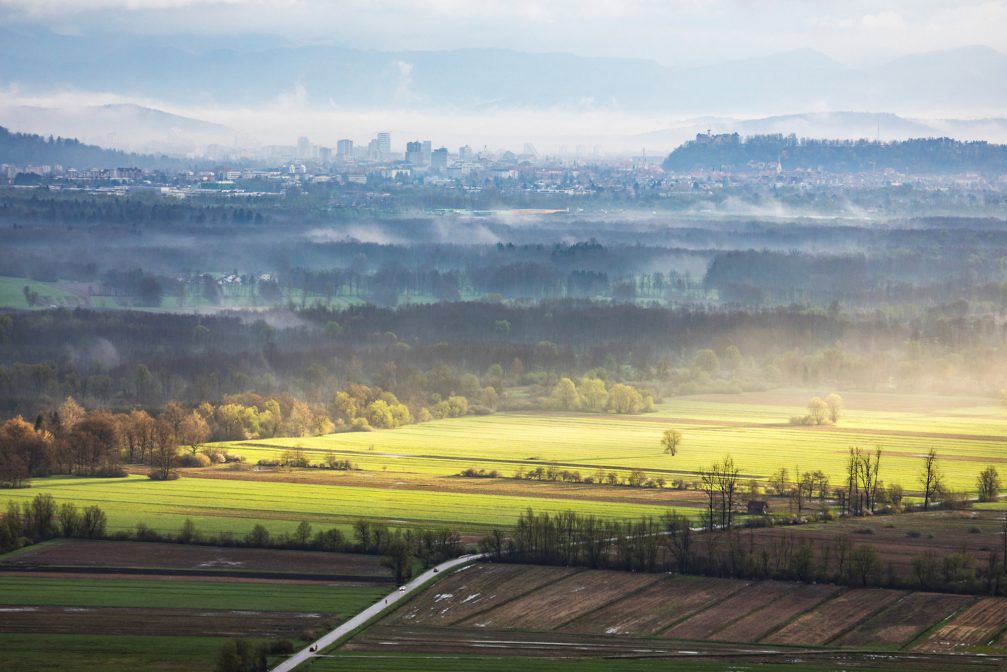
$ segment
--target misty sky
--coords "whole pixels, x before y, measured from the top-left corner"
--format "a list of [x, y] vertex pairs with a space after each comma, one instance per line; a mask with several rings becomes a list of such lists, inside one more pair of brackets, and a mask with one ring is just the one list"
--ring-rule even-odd
[[[651, 59], [670, 68], [712, 64], [811, 48], [857, 70], [886, 63], [904, 55], [979, 45], [1007, 54], [1007, 0], [345, 0], [0, 0], [0, 27], [44, 27], [64, 35], [87, 35], [92, 41], [120, 35], [157, 37], [149, 43], [202, 52], [218, 49], [267, 50], [280, 45], [329, 45], [398, 53], [488, 47], [527, 52], [564, 52], [578, 55]], [[729, 99], [740, 83], [727, 77], [693, 82], [678, 107], [644, 109], [632, 104], [597, 102], [589, 96], [540, 105], [530, 92], [527, 100], [498, 105], [492, 97], [440, 109], [396, 102], [366, 107], [338, 98], [335, 86], [327, 104], [319, 104], [317, 77], [305, 81], [297, 67], [263, 99], [247, 104], [221, 96], [185, 100], [168, 88], [119, 86], [114, 65], [99, 83], [33, 77], [27, 61], [22, 75], [15, 67], [0, 84], [0, 124], [19, 130], [75, 136], [97, 144], [135, 149], [164, 138], [161, 130], [139, 130], [125, 118], [76, 116], [75, 110], [111, 103], [132, 103], [226, 126], [226, 138], [212, 141], [245, 145], [289, 143], [303, 133], [328, 145], [345, 136], [365, 143], [378, 129], [392, 130], [397, 145], [412, 137], [434, 138], [437, 143], [519, 147], [526, 140], [548, 149], [581, 145], [666, 151], [709, 124], [707, 117], [755, 118], [780, 114], [841, 111], [889, 112], [927, 119], [1005, 117], [1002, 96], [967, 103], [954, 87], [960, 73], [922, 65], [913, 72], [917, 81], [932, 76], [949, 94], [921, 102], [900, 96], [879, 106], [847, 93], [833, 77], [814, 73], [807, 81], [826, 84], [838, 90], [808, 94], [796, 102]], [[965, 75], [975, 69], [969, 91], [1003, 91], [1002, 70], [978, 57], [962, 68]], [[412, 63], [402, 57], [393, 91], [422, 97], [427, 91], [412, 92]], [[763, 132], [808, 132], [831, 137], [863, 137], [863, 131], [827, 126], [810, 130], [786, 127]], [[1002, 128], [970, 130], [968, 138], [1007, 138], [1007, 121]], [[806, 91], [808, 84], [797, 71], [792, 77], [794, 91]], [[67, 110], [63, 116], [42, 116], [34, 108]], [[207, 141], [171, 138], [181, 148]], [[783, 60], [814, 66], [818, 60], [801, 58]], [[874, 89], [891, 90], [888, 80], [880, 79]], [[646, 90], [650, 80], [643, 78], [633, 91]], [[745, 72], [733, 62], [726, 70]], [[16, 49], [14, 57], [31, 57]], [[627, 73], [649, 71], [642, 66]]]
[[651, 58], [668, 65], [705, 63], [811, 47], [849, 64], [862, 64], [902, 54], [981, 44], [1007, 53], [1007, 0], [872, 0], [553, 0], [175, 0], [0, 0], [0, 23], [40, 23], [60, 32], [189, 33], [265, 33], [281, 35], [294, 43], [333, 43], [376, 50], [435, 49], [488, 46], [528, 51], [565, 51], [579, 54]]

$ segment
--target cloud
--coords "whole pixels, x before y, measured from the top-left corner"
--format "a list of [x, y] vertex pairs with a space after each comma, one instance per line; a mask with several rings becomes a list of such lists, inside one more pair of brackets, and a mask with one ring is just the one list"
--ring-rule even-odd
[[885, 11], [875, 14], [867, 14], [862, 17], [861, 21], [861, 25], [868, 30], [896, 30], [905, 28], [905, 21], [900, 13], [893, 11]]
[[358, 48], [389, 51], [493, 47], [535, 52], [570, 52], [582, 55], [651, 58], [667, 65], [691, 65], [813, 47], [845, 62], [865, 62], [913, 52], [982, 44], [1007, 52], [1007, 0], [844, 0], [841, 4], [803, 0], [451, 0], [0, 0], [0, 24], [19, 20], [41, 22], [63, 32], [96, 31], [170, 35], [277, 34], [295, 43], [335, 43]]

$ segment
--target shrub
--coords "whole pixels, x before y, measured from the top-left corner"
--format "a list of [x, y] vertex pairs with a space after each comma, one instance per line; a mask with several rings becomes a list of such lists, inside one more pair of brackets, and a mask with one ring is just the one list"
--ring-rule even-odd
[[245, 543], [250, 546], [257, 547], [264, 547], [268, 546], [271, 540], [271, 535], [267, 528], [261, 524], [256, 524], [251, 531], [245, 536]]
[[[492, 470], [488, 471], [484, 469], [477, 469], [470, 467], [459, 472], [459, 476], [471, 478], [497, 478], [501, 476], [497, 470]], [[520, 475], [515, 477], [520, 478]]]
[[204, 454], [193, 454], [189, 453], [179, 457], [178, 462], [178, 466], [186, 468], [203, 468], [211, 466], [212, 462], [210, 457]]
[[135, 531], [135, 539], [138, 541], [162, 541], [163, 538], [157, 531], [150, 528], [143, 522], [139, 522], [136, 526]]

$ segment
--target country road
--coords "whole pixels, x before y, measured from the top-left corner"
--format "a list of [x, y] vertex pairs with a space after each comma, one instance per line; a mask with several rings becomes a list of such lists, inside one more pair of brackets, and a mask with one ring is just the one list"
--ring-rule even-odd
[[291, 672], [297, 667], [383, 612], [392, 609], [396, 603], [422, 587], [441, 573], [475, 561], [484, 556], [480, 554], [470, 554], [447, 561], [427, 571], [404, 585], [404, 590], [396, 590], [356, 615], [305, 648], [297, 652], [271, 670], [271, 672]]

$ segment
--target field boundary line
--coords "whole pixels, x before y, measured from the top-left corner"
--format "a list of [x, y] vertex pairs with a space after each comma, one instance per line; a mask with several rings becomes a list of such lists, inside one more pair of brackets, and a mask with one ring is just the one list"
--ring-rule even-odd
[[822, 646], [829, 646], [834, 642], [840, 638], [851, 632], [861, 625], [870, 621], [890, 608], [895, 607], [917, 591], [910, 590], [891, 603], [889, 604], [884, 604], [861, 617], [857, 622], [841, 631], [834, 636], [823, 642]]
[[770, 600], [769, 602], [750, 611], [739, 615], [734, 618], [729, 620], [716, 629], [711, 632], [706, 637], [712, 641], [724, 641], [722, 640], [712, 640], [713, 636], [741, 620], [771, 607], [779, 601], [780, 601], [789, 595], [785, 592], [779, 595], [774, 599]]
[[291, 672], [304, 663], [308, 661], [317, 653], [338, 645], [392, 611], [399, 602], [407, 601], [410, 596], [434, 583], [444, 576], [450, 575], [453, 571], [477, 561], [482, 558], [483, 554], [470, 554], [451, 559], [429, 569], [402, 587], [402, 591], [394, 591], [350, 618], [317, 640], [272, 668], [270, 672]]
[[842, 595], [849, 590], [845, 587], [833, 583], [834, 592], [824, 597], [819, 601], [795, 614], [778, 625], [772, 627], [767, 631], [761, 634], [753, 643], [760, 643], [780, 630], [786, 627], [804, 615], [825, 603]]
[[0, 577], [4, 574], [49, 574], [53, 573], [66, 574], [95, 575], [162, 576], [213, 578], [232, 578], [330, 582], [335, 581], [353, 583], [394, 584], [393, 577], [274, 572], [259, 570], [237, 571], [226, 570], [169, 568], [57, 565], [12, 565], [0, 563]]
[[651, 587], [664, 580], [664, 576], [658, 574], [655, 579], [636, 589], [607, 601], [588, 611], [573, 617], [559, 624], [551, 629], [550, 632], [555, 632], [575, 621], [581, 618], [597, 612], [599, 610], [621, 601], [629, 598]]
[[[612, 470], [632, 471], [638, 467], [614, 465], [601, 465], [577, 462], [560, 462], [544, 460], [524, 460], [501, 458], [486, 458], [438, 455], [395, 453], [381, 453], [377, 452], [319, 448], [304, 448], [304, 452], [312, 452], [342, 454], [375, 457], [393, 457], [403, 459], [418, 459], [437, 460], [457, 462], [479, 462], [531, 466], [550, 466]], [[659, 468], [647, 468], [646, 472], [696, 476], [700, 473], [696, 471]], [[248, 443], [242, 444], [255, 448], [266, 448], [278, 451], [283, 448], [266, 444], [258, 444]], [[738, 474], [742, 478], [765, 478], [765, 475], [749, 474]]]
[[[448, 627], [462, 624], [462, 623], [504, 607], [513, 602], [529, 595], [534, 591], [544, 587], [548, 583], [542, 583], [531, 588], [519, 594], [509, 598], [496, 605], [481, 610], [452, 623]], [[564, 582], [586, 571], [586, 568], [580, 567], [561, 567], [567, 569], [573, 569], [571, 573], [554, 582], [550, 585], [556, 585]], [[553, 565], [540, 565], [544, 567], [556, 567]], [[476, 626], [462, 626], [465, 627], [478, 627]], [[520, 565], [524, 563], [516, 563]]]
[[[731, 598], [752, 586], [754, 582], [746, 580], [741, 580], [743, 584], [714, 602], [703, 606], [688, 613], [675, 620], [663, 628], [655, 632], [652, 636], [664, 638], [667, 632], [687, 620], [692, 618], [713, 608], [726, 600]], [[691, 640], [682, 640], [686, 642]]]
[[[444, 626], [427, 626], [430, 627], [452, 627], [464, 621], [480, 616], [493, 610], [504, 606], [516, 600], [526, 596], [548, 584], [548, 578], [541, 583], [534, 585], [519, 593], [514, 595], [495, 605], [483, 608], [469, 615], [451, 621]], [[573, 569], [570, 574], [562, 578], [561, 581], [576, 575], [584, 571], [584, 568], [574, 567], [565, 569]], [[487, 562], [486, 564], [496, 564], [504, 566], [512, 563], [495, 563]]]
[[911, 650], [912, 646], [924, 640], [939, 629], [944, 625], [954, 619], [964, 611], [978, 603], [983, 597], [972, 595], [969, 600], [956, 609], [952, 610], [947, 616], [933, 623], [915, 636], [906, 641], [898, 650]]

